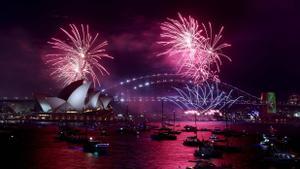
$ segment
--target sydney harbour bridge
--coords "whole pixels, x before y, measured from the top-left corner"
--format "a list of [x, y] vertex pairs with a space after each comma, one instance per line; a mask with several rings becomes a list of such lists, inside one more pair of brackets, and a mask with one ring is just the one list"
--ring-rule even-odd
[[[178, 95], [175, 88], [179, 89], [183, 89], [187, 86], [196, 86], [197, 84], [192, 80], [178, 74], [168, 73], [159, 73], [157, 74], [152, 74], [141, 76], [129, 78], [123, 80], [115, 83], [106, 88], [100, 89], [101, 93], [108, 95], [113, 93], [113, 98], [115, 105], [114, 107], [121, 112], [128, 111], [129, 108], [131, 112], [136, 112], [146, 114], [154, 114], [152, 113], [160, 114], [162, 108], [161, 105], [163, 102], [164, 106], [165, 112], [170, 114], [175, 111], [177, 112], [182, 111], [179, 107], [168, 99], [169, 98]], [[249, 93], [230, 84], [223, 82], [207, 82], [216, 87], [218, 91], [226, 94], [230, 93], [230, 97], [237, 98], [231, 107], [248, 108], [250, 107], [258, 110], [267, 103], [262, 102], [260, 98]]]
[[[177, 74], [167, 73], [159, 73], [157, 74], [153, 74], [129, 78], [113, 83], [113, 85], [107, 85], [102, 88], [98, 89], [101, 94], [113, 97], [112, 102], [111, 103], [118, 113], [125, 113], [129, 108], [131, 112], [142, 112], [150, 114], [154, 112], [161, 112], [161, 103], [165, 101], [165, 109], [170, 112], [178, 108], [175, 104], [169, 103], [166, 98], [178, 95], [174, 89], [177, 88], [182, 89], [186, 86], [193, 86], [198, 85], [191, 80]], [[264, 106], [268, 106], [266, 102], [261, 100], [258, 96], [255, 96], [239, 88], [224, 82], [208, 82], [213, 83], [217, 86], [217, 90], [226, 94], [230, 93], [230, 97], [238, 98], [232, 105], [232, 107], [254, 108], [259, 111]], [[19, 114], [36, 114], [39, 109], [35, 99], [31, 99], [30, 97], [20, 98], [14, 97], [16, 98], [1, 98], [0, 105], [1, 103], [1, 116], [5, 115], [5, 112], [9, 112], [10, 115]]]
[[[154, 74], [137, 77], [129, 78], [119, 82], [114, 85], [110, 86], [111, 87], [101, 89], [102, 94], [109, 94], [113, 93], [114, 97], [114, 101], [119, 102], [157, 102], [155, 101], [161, 102], [165, 97], [172, 96], [176, 95], [174, 88], [182, 88], [187, 85], [191, 86], [198, 85], [193, 81], [182, 76], [177, 74], [163, 73], [158, 74]], [[209, 82], [214, 84], [219, 87], [217, 90], [227, 93], [231, 92], [231, 97], [239, 97], [235, 104], [262, 105], [260, 98], [249, 93], [230, 84], [223, 82]]]

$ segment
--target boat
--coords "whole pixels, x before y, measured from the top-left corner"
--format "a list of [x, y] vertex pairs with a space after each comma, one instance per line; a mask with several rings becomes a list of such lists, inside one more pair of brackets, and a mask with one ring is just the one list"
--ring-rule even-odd
[[201, 146], [199, 146], [198, 150], [195, 151], [194, 156], [201, 158], [207, 159], [210, 158], [221, 158], [223, 156], [222, 151], [217, 150], [215, 149], [213, 144], [208, 143], [206, 144], [205, 144]]
[[60, 130], [59, 131], [57, 135], [57, 138], [63, 140], [67, 137], [73, 135], [77, 135], [81, 132], [79, 130], [73, 129], [69, 127], [62, 127], [58, 129]]
[[216, 165], [207, 160], [202, 160], [200, 161], [196, 161], [196, 162], [195, 166], [191, 167], [186, 167], [186, 169], [215, 169], [216, 167]]
[[119, 134], [123, 134], [121, 135], [126, 134], [139, 135], [140, 133], [140, 131], [135, 127], [120, 127], [120, 129], [119, 127], [117, 131]]
[[259, 149], [265, 152], [274, 152], [278, 151], [277, 148], [278, 144], [281, 144], [279, 143], [277, 138], [273, 136], [270, 137], [264, 134], [262, 136], [262, 140], [260, 141], [258, 145]]
[[[175, 135], [181, 134], [181, 131], [179, 131], [175, 130], [175, 122], [176, 118], [175, 115], [175, 111], [173, 112], [174, 118], [174, 122], [173, 124], [165, 122], [164, 121], [163, 116], [164, 118], [163, 113], [164, 112], [163, 105], [163, 100], [162, 102], [162, 107], [161, 118], [162, 116], [161, 123], [161, 128], [157, 129], [158, 131], [159, 129], [159, 132], [155, 134], [154, 133], [151, 137], [153, 136], [155, 141], [156, 140], [157, 140], [156, 138], [158, 138], [158, 140], [160, 140], [159, 138], [161, 137], [163, 138], [163, 140], [173, 140], [177, 139], [177, 135], [176, 137]], [[170, 128], [165, 126], [173, 126], [173, 129]], [[165, 137], [167, 139], [164, 139]]]
[[149, 131], [155, 127], [148, 125], [145, 123], [140, 123], [142, 124], [137, 124], [136, 126], [137, 130], [141, 132], [145, 132]]
[[80, 144], [84, 143], [89, 140], [88, 139], [87, 136], [81, 133], [80, 132], [80, 131], [75, 129], [69, 128], [63, 128], [65, 129], [61, 129], [58, 133], [57, 139], [58, 138], [60, 140], [76, 144]]
[[217, 135], [213, 134], [209, 137], [210, 141], [215, 142], [223, 142], [227, 140], [225, 139], [220, 139]]
[[103, 136], [108, 136], [109, 135], [106, 129], [102, 129], [101, 131], [100, 129], [100, 135]]
[[300, 159], [294, 154], [286, 152], [275, 152], [270, 155], [272, 156], [267, 156], [262, 159], [266, 162], [267, 162], [275, 164], [287, 164], [285, 165], [299, 163], [300, 161]]
[[284, 145], [288, 145], [290, 140], [289, 139], [287, 136], [285, 136], [281, 139], [280, 140], [279, 142]]
[[155, 130], [158, 130], [160, 132], [168, 132], [170, 134], [176, 134], [176, 135], [181, 133], [181, 131], [174, 130], [170, 128], [166, 127], [162, 127]]
[[85, 152], [96, 153], [106, 153], [108, 152], [109, 144], [110, 143], [103, 143], [99, 141], [91, 139], [88, 140], [90, 141], [88, 141], [83, 145], [83, 149]]
[[158, 132], [153, 134], [152, 133], [151, 138], [154, 140], [159, 140], [157, 141], [164, 140], [176, 140], [177, 138], [177, 136], [173, 134], [171, 134], [168, 132]]
[[227, 137], [238, 137], [247, 135], [247, 134], [246, 130], [240, 131], [238, 131], [230, 129], [226, 128], [228, 129], [223, 129], [223, 130], [219, 128], [214, 128], [216, 129], [212, 130], [212, 134], [221, 135], [223, 135]]
[[184, 140], [183, 145], [188, 146], [196, 147], [201, 145], [202, 142], [196, 137], [198, 136], [190, 136], [188, 137]]
[[193, 126], [187, 125], [183, 127], [185, 128], [181, 131], [190, 132], [196, 132], [197, 130], [197, 128]]
[[212, 134], [223, 134], [224, 133], [220, 128], [216, 128], [212, 130]]
[[0, 140], [2, 141], [6, 141], [7, 145], [10, 145], [16, 143], [18, 141], [17, 136], [13, 131], [4, 130], [0, 130]]
[[168, 132], [171, 134], [181, 134], [181, 131], [175, 130], [176, 127], [178, 127], [178, 125], [176, 125], [176, 113], [177, 112], [173, 111], [173, 126], [172, 124], [173, 128], [173, 129]]

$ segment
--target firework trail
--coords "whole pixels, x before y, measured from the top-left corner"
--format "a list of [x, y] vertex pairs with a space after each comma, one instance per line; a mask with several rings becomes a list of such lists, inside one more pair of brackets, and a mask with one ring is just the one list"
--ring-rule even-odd
[[74, 81], [82, 79], [86, 80], [93, 81], [94, 86], [101, 84], [97, 74], [105, 75], [103, 74], [110, 74], [101, 63], [100, 61], [104, 58], [114, 59], [106, 53], [105, 47], [108, 45], [107, 41], [101, 42], [98, 41], [98, 33], [94, 36], [91, 35], [88, 24], [85, 26], [81, 24], [80, 27], [76, 27], [74, 24], [70, 24], [70, 32], [65, 29], [61, 28], [59, 29], [66, 35], [66, 39], [51, 38], [51, 39], [48, 43], [52, 45], [53, 53], [49, 53], [43, 58], [45, 63], [50, 67], [52, 71], [50, 75], [54, 77], [57, 81], [62, 82], [63, 86], [67, 85]]
[[221, 40], [223, 36], [222, 34], [224, 27], [222, 26], [217, 34], [214, 34], [213, 31], [211, 23], [209, 22], [207, 27], [205, 24], [202, 24], [202, 26], [204, 30], [204, 34], [205, 40], [203, 44], [202, 49], [204, 53], [203, 54], [207, 61], [206, 63], [209, 63], [214, 64], [215, 67], [218, 72], [220, 71], [220, 65], [222, 65], [222, 61], [221, 58], [224, 58], [230, 61], [231, 61], [230, 57], [229, 57], [223, 53], [222, 54], [222, 49], [228, 47], [232, 46], [231, 45], [227, 43], [220, 43], [220, 39]]
[[167, 97], [166, 99], [174, 103], [178, 106], [184, 110], [194, 110], [200, 113], [201, 114], [203, 114], [210, 110], [220, 110], [224, 108], [225, 107], [229, 107], [242, 97], [232, 98], [231, 94], [233, 90], [230, 90], [229, 93], [221, 92], [220, 91], [216, 82], [212, 83], [210, 83], [206, 81], [200, 85], [198, 84], [194, 86], [185, 85], [184, 89], [177, 88], [173, 88], [177, 91], [177, 96]]
[[160, 35], [162, 39], [158, 43], [165, 47], [165, 51], [158, 55], [166, 55], [174, 57], [178, 62], [178, 73], [186, 77], [192, 78], [195, 82], [200, 83], [210, 79], [219, 81], [218, 74], [220, 71], [220, 66], [222, 63], [221, 58], [225, 58], [231, 61], [229, 57], [222, 53], [222, 49], [231, 46], [226, 43], [219, 43], [222, 38], [223, 26], [217, 34], [213, 34], [212, 27], [210, 23], [206, 26], [205, 24], [201, 24], [201, 27], [199, 26], [198, 21], [191, 17], [185, 18], [178, 12], [179, 20], [167, 18], [167, 21], [162, 23], [161, 26], [162, 33]]
[[203, 40], [204, 40], [202, 35], [201, 34], [202, 30], [199, 27], [197, 20], [191, 17], [186, 18], [184, 17], [179, 13], [178, 12], [179, 20], [172, 19], [167, 17], [167, 21], [162, 23], [161, 26], [162, 33], [160, 35], [162, 39], [163, 40], [157, 42], [165, 47], [166, 47], [166, 51], [163, 52], [158, 55], [168, 55], [177, 57], [179, 65], [179, 69], [184, 69], [184, 65], [188, 65], [189, 63], [195, 59], [195, 54], [196, 56], [197, 49]]

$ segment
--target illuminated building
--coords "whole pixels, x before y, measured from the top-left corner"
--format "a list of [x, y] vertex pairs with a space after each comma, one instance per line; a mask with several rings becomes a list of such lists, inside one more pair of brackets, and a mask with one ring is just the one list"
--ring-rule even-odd
[[84, 82], [81, 80], [72, 83], [68, 86], [63, 89], [58, 96], [59, 97], [55, 97], [44, 95], [40, 95], [36, 94], [35, 97], [41, 108], [44, 113], [50, 113], [48, 112], [57, 113], [79, 113], [92, 112], [106, 110], [110, 109], [109, 105], [112, 99], [111, 97], [105, 96], [100, 95], [100, 92], [93, 91], [90, 87], [91, 87], [91, 82]]
[[295, 105], [296, 105], [300, 104], [300, 95], [294, 94], [293, 94], [289, 96], [288, 100], [288, 104]]
[[263, 112], [266, 113], [276, 113], [276, 96], [274, 92], [263, 92], [261, 95], [261, 100], [263, 104], [265, 104], [267, 105], [263, 107]]

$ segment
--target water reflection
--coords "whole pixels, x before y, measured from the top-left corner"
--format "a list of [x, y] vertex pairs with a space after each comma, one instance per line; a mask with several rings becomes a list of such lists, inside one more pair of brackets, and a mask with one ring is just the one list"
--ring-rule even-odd
[[[10, 148], [1, 143], [1, 156], [3, 156], [1, 162], [9, 165], [13, 168], [32, 169], [81, 169], [85, 168], [92, 169], [106, 169], [110, 168], [121, 169], [175, 169], [179, 168], [183, 169], [196, 163], [190, 161], [198, 160], [194, 155], [195, 147], [187, 147], [182, 144], [185, 138], [195, 134], [192, 132], [182, 132], [175, 141], [154, 141], [150, 139], [151, 132], [143, 133], [137, 137], [133, 135], [125, 135], [115, 134], [101, 138], [110, 143], [109, 154], [85, 153], [80, 145], [71, 144], [55, 139], [57, 127], [42, 127], [44, 128], [27, 129], [19, 133], [19, 142], [15, 146]], [[225, 153], [222, 158], [209, 160], [218, 166], [225, 165], [233, 165], [234, 168], [243, 169], [254, 168], [251, 159], [255, 156], [253, 153], [253, 143], [256, 138], [242, 137], [230, 137], [227, 143], [220, 143], [243, 147], [242, 153]], [[222, 129], [225, 125], [220, 122], [203, 122], [198, 125], [199, 128], [207, 128], [211, 129], [218, 128]], [[205, 131], [198, 133], [199, 139], [209, 139], [212, 133]], [[18, 163], [11, 163], [7, 161], [12, 159]], [[185, 125], [190, 123], [181, 123], [181, 128]]]

